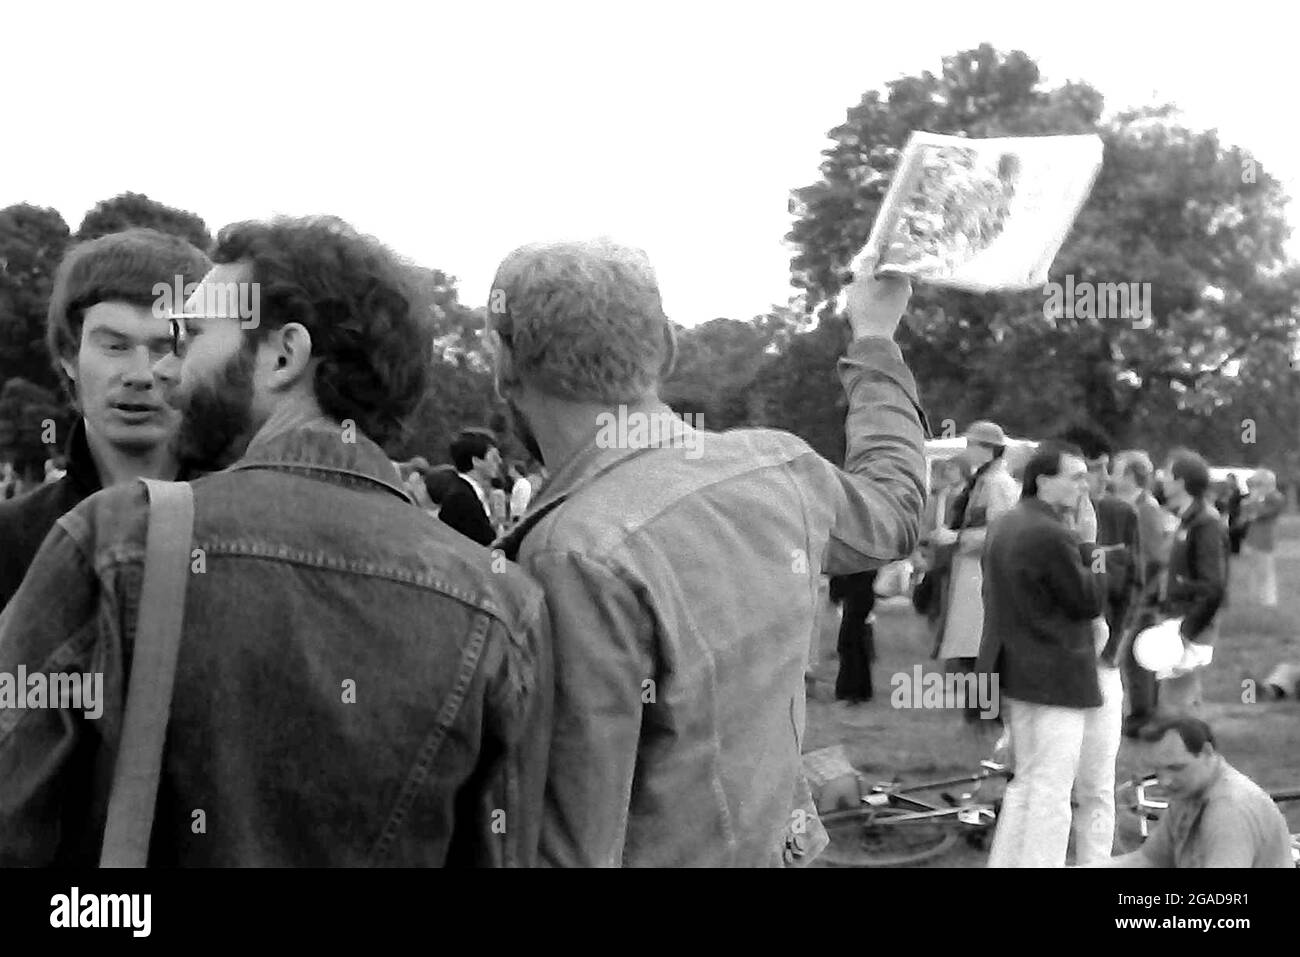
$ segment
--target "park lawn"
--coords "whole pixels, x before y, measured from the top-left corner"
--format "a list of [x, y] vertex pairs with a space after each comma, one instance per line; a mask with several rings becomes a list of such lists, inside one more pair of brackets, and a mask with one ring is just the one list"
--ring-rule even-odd
[[[842, 743], [851, 762], [870, 780], [924, 780], [975, 769], [980, 758], [990, 757], [998, 732], [995, 722], [967, 725], [957, 711], [891, 707], [891, 677], [898, 673], [910, 674], [918, 663], [924, 671], [940, 670], [930, 656], [929, 640], [923, 620], [906, 604], [877, 605], [875, 635], [877, 660], [873, 668], [875, 699], [857, 707], [834, 701], [836, 620], [831, 616], [821, 627], [815, 689], [809, 700], [805, 752]], [[1247, 605], [1234, 567], [1229, 607], [1224, 611], [1214, 660], [1204, 680], [1206, 712], [1226, 759], [1265, 788], [1300, 787], [1300, 702], [1252, 700], [1252, 679], [1262, 679], [1279, 660], [1300, 660], [1300, 516], [1288, 515], [1280, 520], [1278, 554], [1280, 605], [1276, 610]], [[1124, 738], [1117, 763], [1117, 782], [1146, 770], [1150, 745]], [[984, 866], [986, 854], [961, 842], [953, 852], [929, 866]], [[1300, 831], [1300, 801], [1283, 806], [1294, 833]]]

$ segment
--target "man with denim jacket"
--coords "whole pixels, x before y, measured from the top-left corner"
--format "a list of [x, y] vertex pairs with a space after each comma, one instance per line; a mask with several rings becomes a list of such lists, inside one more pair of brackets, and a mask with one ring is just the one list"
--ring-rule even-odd
[[540, 857], [552, 866], [765, 866], [781, 864], [783, 848], [801, 843], [811, 801], [800, 767], [805, 702], [804, 681], [820, 577], [878, 568], [913, 551], [924, 497], [923, 420], [913, 380], [892, 337], [911, 291], [905, 279], [873, 279], [867, 263], [847, 295], [854, 338], [838, 368], [848, 399], [846, 469], [838, 469], [792, 434], [763, 428], [713, 433], [677, 418], [658, 396], [658, 385], [671, 367], [674, 345], [654, 275], [642, 252], [604, 242], [528, 246], [511, 253], [498, 270], [488, 307], [498, 347], [496, 377], [526, 447], [550, 469], [551, 480], [503, 545], [546, 589], [556, 661], [557, 697]]
[[[530, 865], [537, 848], [553, 686], [542, 593], [522, 575], [413, 505], [381, 443], [393, 438], [425, 387], [430, 340], [400, 269], [387, 250], [334, 219], [239, 223], [221, 232], [213, 269], [172, 325], [172, 352], [155, 369], [182, 414], [184, 457], [230, 467], [194, 482], [193, 549], [175, 683], [149, 862], [161, 866]], [[0, 865], [93, 864], [101, 841], [139, 610], [148, 509], [143, 488], [136, 482], [98, 493], [59, 520], [0, 622], [0, 673], [102, 673], [106, 703], [98, 721], [69, 708], [0, 708]]]

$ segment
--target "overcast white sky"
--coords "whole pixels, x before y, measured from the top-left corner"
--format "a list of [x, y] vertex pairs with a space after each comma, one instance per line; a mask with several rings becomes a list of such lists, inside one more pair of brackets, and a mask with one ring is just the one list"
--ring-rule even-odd
[[287, 213], [337, 213], [414, 260], [458, 276], [463, 301], [482, 306], [497, 262], [515, 245], [534, 240], [604, 234], [646, 248], [656, 266], [670, 316], [689, 325], [718, 316], [746, 319], [788, 299], [788, 190], [815, 181], [826, 134], [865, 91], [901, 75], [941, 69], [941, 57], [986, 42], [1032, 55], [1050, 84], [1085, 79], [1104, 93], [1108, 110], [1169, 99], [1183, 108], [1188, 125], [1218, 128], [1225, 141], [1248, 147], [1293, 195], [1300, 195], [1300, 135], [1292, 109], [1295, 89], [1294, 33], [1286, 5], [1067, 3], [1054, 13], [1043, 3], [730, 2], [663, 0], [633, 5], [610, 2], [293, 3], [263, 2], [192, 6], [166, 2], [7, 7], [0, 15], [0, 77], [6, 105], [0, 141], [0, 206], [23, 201], [58, 208], [74, 230], [92, 203], [130, 189], [201, 214], [213, 232], [228, 221]]

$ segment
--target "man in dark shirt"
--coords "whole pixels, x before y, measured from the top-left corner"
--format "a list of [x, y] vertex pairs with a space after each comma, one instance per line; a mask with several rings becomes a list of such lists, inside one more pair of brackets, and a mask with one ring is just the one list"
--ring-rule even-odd
[[61, 516], [102, 487], [141, 477], [175, 479], [179, 468], [172, 442], [181, 417], [162, 400], [151, 366], [171, 347], [168, 320], [156, 308], [159, 284], [170, 289], [200, 280], [211, 265], [206, 255], [185, 240], [149, 229], [131, 229], [78, 244], [66, 254], [55, 277], [47, 318], [47, 344], [56, 369], [70, 399], [80, 416], [66, 439], [67, 473], [56, 481], [41, 485], [29, 494], [0, 503], [0, 610], [13, 597], [46, 535]]
[[500, 468], [501, 458], [498, 447], [488, 434], [476, 429], [467, 429], [462, 431], [452, 443], [450, 450], [458, 476], [448, 484], [438, 516], [444, 523], [481, 545], [489, 546], [497, 536], [492, 523], [488, 498], [493, 480]]
[[1174, 714], [1183, 713], [1198, 714], [1202, 701], [1201, 679], [1203, 670], [1211, 662], [1213, 645], [1218, 635], [1218, 613], [1226, 601], [1229, 546], [1227, 532], [1218, 512], [1207, 500], [1209, 470], [1204, 460], [1194, 452], [1180, 449], [1171, 456], [1162, 476], [1168, 506], [1179, 516], [1179, 525], [1175, 534], [1170, 556], [1165, 613], [1182, 619], [1181, 632], [1187, 651], [1174, 676], [1163, 680], [1160, 690], [1161, 709]]
[[1082, 751], [1088, 713], [1103, 705], [1097, 658], [1105, 639], [1104, 584], [1095, 570], [1096, 517], [1087, 494], [1086, 466], [1078, 447], [1046, 441], [1026, 464], [1021, 502], [992, 528], [983, 557], [985, 619], [977, 672], [996, 674], [1016, 756], [1016, 777], [1007, 787], [988, 866], [1008, 867], [1063, 866], [1072, 822], [1070, 799]]

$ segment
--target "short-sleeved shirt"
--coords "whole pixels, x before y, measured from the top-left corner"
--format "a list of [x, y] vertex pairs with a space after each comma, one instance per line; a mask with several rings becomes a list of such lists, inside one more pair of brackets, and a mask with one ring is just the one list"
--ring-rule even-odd
[[1213, 782], [1197, 798], [1171, 801], [1169, 808], [1142, 849], [1142, 854], [1159, 867], [1189, 868], [1218, 867], [1246, 867], [1251, 868], [1292, 867], [1289, 830], [1284, 816], [1267, 793], [1247, 777], [1223, 760]]

